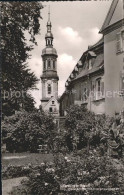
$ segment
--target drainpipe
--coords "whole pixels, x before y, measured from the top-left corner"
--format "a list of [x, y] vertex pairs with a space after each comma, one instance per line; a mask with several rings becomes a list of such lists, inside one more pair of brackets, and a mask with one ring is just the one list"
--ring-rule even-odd
[[89, 98], [90, 110], [91, 112], [91, 100], [90, 87], [91, 84], [89, 75], [88, 73], [87, 78], [88, 76], [88, 80], [89, 88], [88, 86], [89, 94]]
[[[122, 112], [124, 113], [124, 67], [123, 65], [122, 76], [122, 84], [123, 96], [123, 105]], [[124, 116], [124, 114], [122, 115]], [[123, 60], [124, 60], [124, 59], [123, 58]]]

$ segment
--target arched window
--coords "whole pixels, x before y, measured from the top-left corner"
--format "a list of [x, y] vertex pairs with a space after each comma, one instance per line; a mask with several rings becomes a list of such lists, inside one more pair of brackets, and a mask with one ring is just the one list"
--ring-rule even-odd
[[50, 45], [50, 40], [48, 38], [48, 45]]
[[46, 68], [46, 64], [44, 60], [43, 65], [45, 71]]
[[55, 69], [55, 61], [53, 61], [53, 69]]
[[51, 67], [51, 64], [49, 59], [48, 61], [48, 69], [52, 68]]
[[53, 110], [51, 106], [49, 109], [49, 112], [53, 112]]
[[51, 94], [51, 86], [52, 85], [48, 84], [48, 94]]
[[46, 45], [48, 46], [48, 38], [46, 41]]

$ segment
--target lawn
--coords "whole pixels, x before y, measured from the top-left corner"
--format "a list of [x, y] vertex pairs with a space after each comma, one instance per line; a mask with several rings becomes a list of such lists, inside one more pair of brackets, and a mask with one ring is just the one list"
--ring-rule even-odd
[[9, 164], [18, 166], [19, 165], [26, 165], [30, 163], [33, 165], [35, 165], [39, 164], [43, 162], [49, 162], [53, 161], [53, 155], [51, 154], [34, 153], [33, 153], [6, 153], [2, 154], [2, 166], [8, 166]]

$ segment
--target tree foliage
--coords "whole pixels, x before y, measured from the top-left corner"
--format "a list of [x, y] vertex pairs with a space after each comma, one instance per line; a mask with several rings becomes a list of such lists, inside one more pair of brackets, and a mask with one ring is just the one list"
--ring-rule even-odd
[[[78, 148], [79, 149], [80, 149], [85, 146], [89, 143], [95, 146], [99, 145], [101, 139], [103, 135], [108, 133], [112, 125], [112, 123], [114, 119], [104, 115], [96, 115], [93, 113], [87, 110], [85, 107], [76, 105], [71, 107], [67, 110], [67, 114], [65, 122], [65, 126], [67, 130], [67, 136], [68, 140], [71, 140], [67, 143], [71, 142], [77, 144]], [[72, 147], [71, 148], [72, 150]]]
[[[1, 2], [1, 47], [2, 69], [2, 85], [3, 93], [9, 93], [7, 97], [3, 99], [3, 112], [5, 115], [9, 115], [13, 114], [13, 110], [18, 110], [18, 107], [20, 107], [20, 100], [22, 103], [22, 98], [17, 98], [14, 94], [13, 98], [10, 93], [16, 91], [25, 91], [26, 95], [29, 89], [33, 89], [36, 88], [36, 84], [38, 80], [35, 75], [31, 72], [26, 63], [26, 60], [30, 57], [29, 52], [33, 49], [33, 45], [36, 44], [35, 35], [39, 34], [40, 27], [40, 23], [39, 19], [41, 18], [40, 11], [43, 7], [39, 2]], [[25, 33], [28, 33], [29, 44], [25, 37]], [[25, 97], [25, 102], [28, 103], [28, 102]], [[32, 97], [29, 101], [31, 102]], [[31, 97], [28, 97], [28, 101], [29, 99]], [[8, 112], [7, 110], [8, 107]]]
[[54, 135], [55, 130], [54, 126], [53, 119], [51, 116], [47, 116], [42, 112], [40, 113], [35, 111], [30, 113], [23, 111], [25, 112], [18, 112], [15, 114], [9, 117], [5, 117], [4, 122], [3, 120], [2, 124], [3, 142], [6, 143], [7, 149], [8, 151], [13, 152], [13, 151], [18, 152], [22, 152], [26, 151], [37, 152], [38, 146], [42, 144], [47, 144], [49, 148], [50, 148], [52, 144], [52, 140]]

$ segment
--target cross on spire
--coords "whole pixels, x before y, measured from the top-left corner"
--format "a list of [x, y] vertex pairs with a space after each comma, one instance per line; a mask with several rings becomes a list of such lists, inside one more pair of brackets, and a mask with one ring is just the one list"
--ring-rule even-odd
[[51, 30], [52, 24], [51, 26], [50, 15], [50, 4], [48, 7], [48, 15], [47, 28], [47, 32], [45, 36], [46, 42], [46, 46], [49, 47], [47, 46], [52, 47], [53, 45], [52, 44], [53, 40], [53, 36]]
[[48, 11], [48, 17], [47, 28], [47, 32], [51, 32], [51, 27], [52, 27], [50, 19], [50, 6], [49, 4]]
[[49, 4], [48, 16], [48, 21], [50, 21], [50, 6]]

